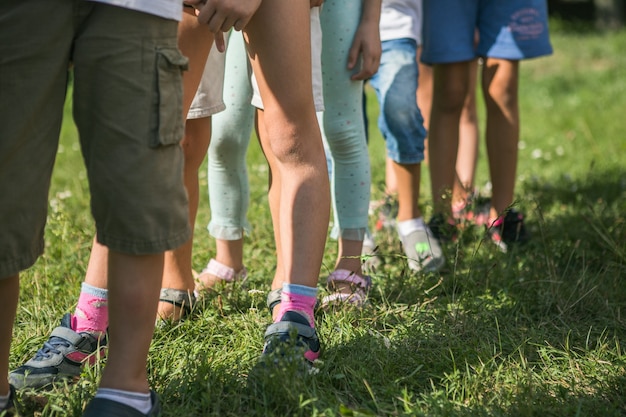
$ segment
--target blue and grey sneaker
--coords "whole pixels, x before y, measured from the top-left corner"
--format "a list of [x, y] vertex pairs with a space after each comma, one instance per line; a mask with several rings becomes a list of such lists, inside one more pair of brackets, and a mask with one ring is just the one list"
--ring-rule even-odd
[[268, 326], [265, 333], [265, 344], [263, 350], [263, 356], [275, 355], [280, 358], [291, 360], [294, 354], [298, 357], [304, 357], [308, 362], [312, 363], [319, 357], [321, 346], [316, 330], [310, 326], [307, 318], [303, 315], [295, 311], [286, 311], [281, 320]]
[[76, 379], [80, 377], [82, 367], [85, 363], [92, 365], [105, 355], [106, 345], [106, 337], [100, 340], [90, 333], [85, 332], [77, 333], [71, 327], [71, 314], [67, 313], [63, 317], [60, 325], [53, 330], [49, 338], [33, 357], [23, 365], [9, 373], [9, 382], [18, 389], [30, 388], [35, 389], [41, 389], [61, 380]]
[[428, 227], [436, 239], [440, 242], [452, 242], [457, 240], [458, 236], [458, 232], [456, 223], [454, 219], [446, 219], [442, 213], [435, 213], [431, 219], [428, 223]]
[[154, 391], [150, 391], [151, 397], [152, 407], [146, 415], [134, 408], [116, 401], [104, 398], [93, 398], [84, 410], [82, 417], [109, 417], [113, 416], [118, 417], [159, 417], [161, 414], [161, 406], [158, 397]]

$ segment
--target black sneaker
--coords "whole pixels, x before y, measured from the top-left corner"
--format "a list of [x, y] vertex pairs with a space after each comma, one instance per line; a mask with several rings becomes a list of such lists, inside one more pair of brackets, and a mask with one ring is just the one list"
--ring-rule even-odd
[[105, 355], [106, 345], [106, 337], [100, 340], [88, 332], [77, 333], [71, 327], [71, 314], [67, 313], [63, 317], [60, 325], [53, 330], [49, 338], [33, 357], [23, 365], [9, 373], [9, 382], [18, 389], [30, 388], [35, 389], [41, 389], [61, 380], [78, 379], [81, 373], [82, 366], [86, 363], [93, 364]]
[[93, 398], [84, 410], [82, 417], [159, 417], [161, 414], [161, 407], [158, 397], [154, 391], [150, 391], [151, 397], [152, 407], [146, 415], [134, 408], [116, 401], [104, 398]]
[[395, 229], [397, 223], [396, 219], [398, 214], [399, 206], [398, 200], [394, 196], [386, 195], [382, 201], [376, 203], [377, 219], [375, 226], [375, 230], [379, 232], [384, 230], [391, 231]]
[[505, 212], [505, 216], [501, 216], [488, 227], [487, 231], [492, 241], [502, 252], [506, 253], [511, 245], [522, 244], [528, 241], [531, 235], [527, 231], [524, 224], [524, 216], [513, 208]]
[[446, 220], [442, 213], [435, 213], [431, 219], [428, 223], [428, 226], [434, 237], [440, 242], [446, 242], [455, 241], [458, 236], [458, 232], [457, 228], [456, 223], [453, 219]]

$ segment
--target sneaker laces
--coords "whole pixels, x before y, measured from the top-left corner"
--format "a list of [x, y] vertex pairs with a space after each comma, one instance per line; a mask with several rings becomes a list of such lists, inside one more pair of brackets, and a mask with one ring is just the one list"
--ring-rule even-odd
[[42, 348], [37, 351], [33, 360], [39, 360], [37, 361], [48, 359], [53, 355], [63, 354], [57, 347], [62, 347], [67, 348], [71, 347], [71, 343], [65, 339], [55, 336], [48, 339], [44, 344]]

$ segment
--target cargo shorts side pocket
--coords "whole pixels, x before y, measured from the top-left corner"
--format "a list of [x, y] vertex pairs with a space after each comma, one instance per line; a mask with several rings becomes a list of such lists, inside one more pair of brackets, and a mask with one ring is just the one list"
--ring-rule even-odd
[[154, 105], [156, 106], [155, 117], [150, 143], [150, 147], [155, 148], [162, 146], [178, 144], [182, 140], [184, 133], [184, 119], [182, 110], [183, 98], [183, 86], [182, 82], [183, 72], [188, 68], [188, 59], [175, 47], [158, 47], [155, 52], [156, 79], [155, 98]]

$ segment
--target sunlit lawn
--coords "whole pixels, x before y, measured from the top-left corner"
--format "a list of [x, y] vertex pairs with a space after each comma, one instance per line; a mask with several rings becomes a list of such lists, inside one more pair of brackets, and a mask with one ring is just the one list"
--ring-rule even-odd
[[[457, 243], [445, 246], [448, 263], [441, 273], [427, 276], [408, 272], [395, 236], [379, 236], [384, 264], [375, 275], [369, 306], [362, 311], [345, 310], [320, 314], [318, 326], [325, 346], [317, 375], [307, 376], [256, 370], [263, 332], [270, 318], [263, 304], [275, 266], [272, 229], [266, 199], [267, 168], [257, 144], [253, 142], [249, 154], [251, 200], [249, 218], [255, 229], [246, 241], [245, 263], [252, 274], [245, 287], [208, 299], [194, 310], [193, 319], [156, 330], [150, 361], [151, 384], [161, 394], [166, 416], [318, 415], [329, 416], [401, 415], [460, 416], [626, 416], [626, 358], [622, 345], [626, 337], [626, 140], [626, 34], [570, 33], [561, 29], [553, 34], [555, 56], [522, 63], [521, 94], [522, 134], [518, 172], [517, 205], [526, 213], [533, 240], [524, 247], [503, 255], [483, 239], [483, 230], [468, 229]], [[17, 366], [35, 353], [64, 313], [73, 309], [86, 268], [93, 231], [88, 204], [89, 194], [75, 131], [69, 119], [64, 128], [51, 194], [46, 255], [25, 274], [10, 365]], [[76, 389], [60, 387], [46, 393], [47, 405], [33, 405], [30, 394], [21, 396], [28, 413], [49, 416], [77, 416], [94, 391], [101, 371], [96, 368], [88, 370]], [[368, 89], [374, 198], [380, 198], [384, 176], [383, 143], [375, 125], [377, 107]], [[210, 216], [207, 197], [203, 191], [195, 234], [194, 268], [201, 269], [214, 253], [214, 243], [205, 230]], [[333, 266], [336, 243], [329, 240], [319, 287]], [[483, 146], [476, 185], [488, 192], [488, 174]], [[425, 165], [421, 198], [426, 213], [430, 213], [429, 176]], [[207, 186], [205, 167], [200, 172], [202, 188]]]

